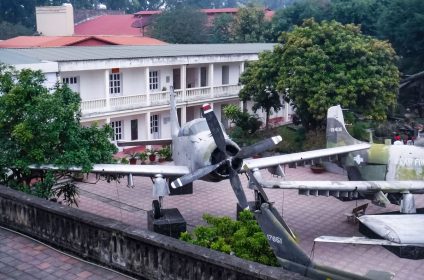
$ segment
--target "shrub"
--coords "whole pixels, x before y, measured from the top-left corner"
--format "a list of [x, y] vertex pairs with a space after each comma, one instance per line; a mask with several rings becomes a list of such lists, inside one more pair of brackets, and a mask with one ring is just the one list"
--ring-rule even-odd
[[194, 229], [192, 234], [186, 232], [181, 234], [180, 239], [187, 242], [229, 254], [233, 254], [241, 258], [261, 263], [267, 265], [278, 266], [277, 260], [269, 245], [267, 240], [253, 216], [251, 212], [246, 210], [240, 213], [240, 221], [235, 221], [228, 217], [217, 217], [207, 214], [203, 214], [203, 219], [207, 222], [208, 226], [199, 226]]

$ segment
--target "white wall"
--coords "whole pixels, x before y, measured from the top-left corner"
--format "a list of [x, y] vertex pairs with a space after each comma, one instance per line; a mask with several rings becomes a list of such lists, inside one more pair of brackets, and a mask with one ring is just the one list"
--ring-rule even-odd
[[123, 84], [123, 95], [127, 96], [132, 95], [137, 95], [146, 93], [146, 87], [145, 68], [134, 68], [130, 69], [126, 68], [128, 69], [121, 69], [122, 80]]
[[56, 73], [44, 73], [44, 75], [46, 79], [43, 83], [46, 88], [51, 89], [55, 86], [57, 81], [57, 77]]
[[79, 77], [80, 86], [80, 94], [82, 101], [101, 99], [106, 98], [105, 91], [106, 82], [105, 81], [105, 71], [80, 71], [78, 72], [65, 72], [61, 73], [61, 79], [64, 77], [72, 77], [76, 76]]
[[214, 64], [214, 86], [218, 86], [222, 85], [222, 66], [227, 65], [229, 66], [229, 84], [231, 85], [238, 84], [239, 80], [240, 72], [240, 63], [227, 63], [223, 64], [219, 63], [220, 64]]
[[45, 36], [70, 36], [74, 34], [74, 30], [73, 9], [72, 5], [67, 5], [65, 6], [54, 6], [36, 7], [36, 23], [38, 32]]

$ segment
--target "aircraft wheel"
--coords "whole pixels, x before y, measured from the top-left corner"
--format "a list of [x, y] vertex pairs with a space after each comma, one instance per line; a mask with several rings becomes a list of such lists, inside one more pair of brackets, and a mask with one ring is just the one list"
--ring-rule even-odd
[[159, 219], [161, 216], [161, 209], [160, 204], [158, 200], [153, 200], [152, 203], [152, 207], [154, 219]]

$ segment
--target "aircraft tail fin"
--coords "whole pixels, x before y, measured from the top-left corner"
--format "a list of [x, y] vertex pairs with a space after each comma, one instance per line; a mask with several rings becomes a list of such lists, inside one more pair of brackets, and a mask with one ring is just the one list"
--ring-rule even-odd
[[176, 94], [175, 94], [173, 86], [170, 86], [170, 114], [171, 132], [171, 136], [172, 138], [177, 137], [180, 127], [178, 120], [177, 108], [176, 99]]
[[342, 110], [340, 106], [341, 105], [337, 105], [329, 108], [327, 114], [327, 123], [326, 134], [327, 146], [328, 148], [347, 145], [357, 144], [362, 142], [356, 139], [350, 135], [345, 126], [345, 124]]

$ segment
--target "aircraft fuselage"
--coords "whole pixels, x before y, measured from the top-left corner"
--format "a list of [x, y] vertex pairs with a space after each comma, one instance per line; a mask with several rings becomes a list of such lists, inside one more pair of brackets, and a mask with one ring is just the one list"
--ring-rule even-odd
[[390, 181], [397, 180], [424, 180], [424, 148], [419, 146], [409, 145], [396, 145], [372, 144], [371, 148], [368, 150], [352, 153], [347, 159], [345, 165], [348, 170], [350, 179], [353, 180], [386, 180]]

